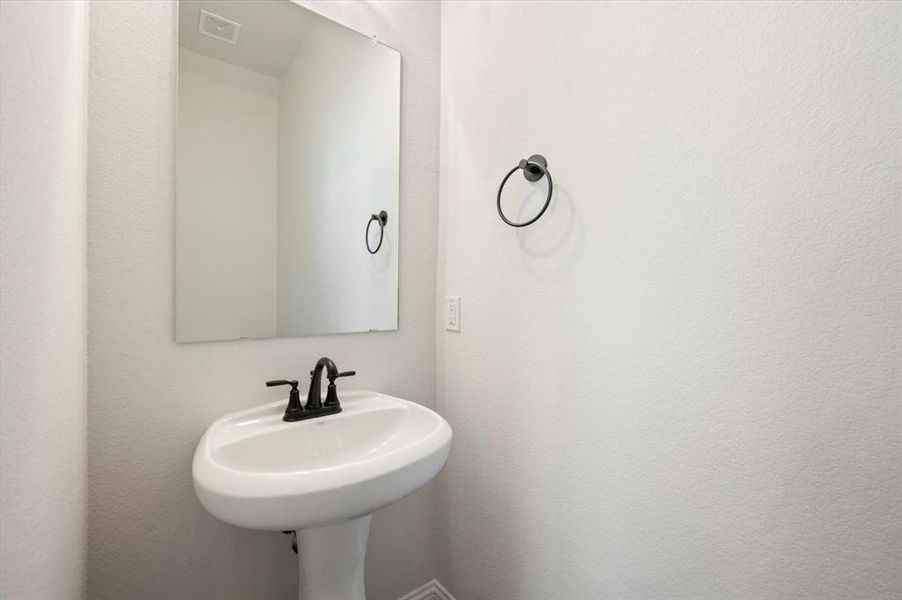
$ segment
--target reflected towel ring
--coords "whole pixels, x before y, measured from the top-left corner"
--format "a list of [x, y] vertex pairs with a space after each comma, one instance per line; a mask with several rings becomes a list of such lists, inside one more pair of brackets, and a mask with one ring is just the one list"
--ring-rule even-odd
[[[365, 239], [367, 249], [370, 254], [376, 254], [381, 247], [384, 236], [384, 229], [388, 219], [388, 214], [384, 209], [377, 214], [371, 215], [366, 228]], [[369, 235], [370, 227], [374, 221], [378, 223], [380, 227], [380, 236], [378, 244], [374, 250], [370, 246]]]
[[[498, 214], [505, 223], [513, 227], [524, 227], [532, 224], [542, 217], [550, 204], [553, 192], [553, 183], [552, 178], [547, 168], [547, 160], [541, 155], [535, 154], [526, 159], [520, 160], [519, 164], [509, 171], [503, 179], [499, 187], [496, 206]], [[505, 216], [501, 207], [501, 197], [504, 186], [508, 180], [516, 171], [522, 169], [524, 177], [531, 182], [536, 182], [547, 176], [548, 184], [548, 190], [546, 199], [542, 208], [536, 216], [529, 220], [521, 223], [514, 223]]]

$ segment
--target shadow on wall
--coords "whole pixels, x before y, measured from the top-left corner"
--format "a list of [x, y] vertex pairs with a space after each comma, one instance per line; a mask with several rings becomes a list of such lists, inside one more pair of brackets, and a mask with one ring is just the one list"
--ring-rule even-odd
[[[524, 259], [523, 264], [532, 271], [540, 272], [544, 275], [563, 274], [567, 271], [567, 267], [575, 263], [575, 258], [580, 255], [582, 247], [582, 229], [577, 225], [576, 208], [568, 189], [557, 182], [554, 187], [554, 193], [549, 208], [539, 221], [531, 226], [520, 228], [517, 232], [521, 248], [526, 256], [532, 259], [554, 258], [554, 263], [545, 264], [532, 260]], [[522, 205], [518, 213], [521, 218], [535, 214], [544, 199], [544, 190], [532, 194]]]

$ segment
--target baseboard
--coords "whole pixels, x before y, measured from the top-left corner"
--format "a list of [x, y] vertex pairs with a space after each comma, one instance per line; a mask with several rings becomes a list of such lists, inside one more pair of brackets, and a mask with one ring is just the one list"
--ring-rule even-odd
[[455, 600], [448, 590], [437, 581], [433, 580], [423, 585], [402, 597], [400, 600]]

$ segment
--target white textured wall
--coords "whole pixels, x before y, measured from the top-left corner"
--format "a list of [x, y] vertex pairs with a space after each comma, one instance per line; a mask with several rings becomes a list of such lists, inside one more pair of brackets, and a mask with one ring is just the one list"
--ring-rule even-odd
[[[456, 431], [452, 455], [437, 492], [440, 525], [439, 579], [461, 600], [633, 599], [887, 599], [902, 597], [902, 411], [900, 155], [900, 3], [480, 3], [448, 2], [442, 6], [442, 115], [439, 295], [462, 295], [462, 333], [438, 332], [437, 405]], [[557, 186], [552, 213], [525, 231], [508, 228], [495, 215], [494, 196], [500, 178], [517, 160], [534, 152], [545, 154]], [[512, 211], [527, 187], [520, 177], [510, 187]]]
[[[173, 250], [176, 47], [176, 5], [166, 2], [96, 2], [91, 5], [88, 204], [89, 314], [89, 426], [90, 495], [88, 589], [91, 600], [289, 598], [296, 593], [296, 562], [285, 535], [236, 529], [211, 518], [195, 499], [191, 479], [191, 457], [200, 435], [213, 420], [224, 413], [281, 397], [285, 390], [266, 390], [262, 382], [273, 377], [303, 376], [319, 356], [331, 356], [341, 368], [356, 369], [359, 376], [342, 384], [348, 388], [373, 388], [432, 406], [433, 392], [435, 222], [437, 217], [439, 7], [434, 3], [329, 3], [317, 7], [357, 29], [374, 32], [404, 54], [401, 187], [401, 312], [398, 332], [339, 336], [178, 345], [173, 342]], [[368, 559], [368, 589], [372, 600], [392, 600], [434, 576], [431, 489], [426, 489], [374, 516]]]
[[85, 332], [85, 124], [87, 49], [87, 5], [79, 2], [30, 2], [2, 1], [0, 9], [0, 235], [0, 516], [0, 597], [10, 600], [78, 599], [84, 596], [86, 495]]
[[203, 341], [252, 337], [272, 337], [276, 336], [277, 184], [277, 106], [279, 79], [243, 69], [181, 48], [179, 54], [176, 153], [176, 334], [178, 341]]
[[[290, 66], [281, 80], [279, 103], [278, 334], [289, 335], [397, 329], [398, 305], [398, 218], [400, 90], [401, 58], [397, 52], [344, 27], [317, 19], [311, 22]], [[382, 246], [375, 256], [367, 251], [364, 235], [370, 215], [386, 209], [390, 216]]]

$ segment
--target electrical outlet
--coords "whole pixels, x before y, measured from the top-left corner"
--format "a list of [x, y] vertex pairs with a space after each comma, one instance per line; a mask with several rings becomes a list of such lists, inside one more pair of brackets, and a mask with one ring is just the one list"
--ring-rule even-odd
[[445, 298], [445, 328], [449, 331], [460, 331], [460, 297], [454, 296], [449, 296]]

